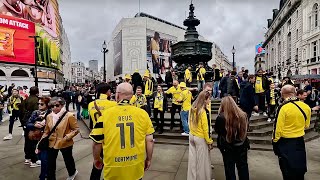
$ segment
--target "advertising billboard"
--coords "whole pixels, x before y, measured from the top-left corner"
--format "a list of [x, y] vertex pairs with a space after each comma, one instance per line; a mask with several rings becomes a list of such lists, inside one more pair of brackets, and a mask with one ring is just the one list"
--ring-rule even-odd
[[115, 38], [113, 42], [114, 50], [114, 76], [116, 76], [122, 74], [122, 32], [121, 30]]
[[34, 38], [28, 38], [35, 35], [35, 25], [31, 22], [23, 19], [15, 18], [16, 17], [1, 15], [0, 13], [0, 62], [18, 63], [31, 64], [35, 64]]
[[[35, 32], [33, 35], [39, 36], [38, 40], [37, 63], [39, 66], [50, 67], [60, 69], [62, 68], [60, 53], [60, 42], [61, 38], [60, 33], [61, 24], [60, 20], [58, 4], [57, 0], [10, 0], [12, 1], [4, 0], [0, 0], [0, 14], [7, 16], [11, 16], [13, 18], [17, 18], [21, 20], [26, 20], [35, 23]], [[21, 63], [25, 63], [17, 55], [15, 61]], [[14, 41], [13, 47], [20, 46], [20, 42]], [[5, 60], [7, 62], [13, 62], [9, 61]]]
[[163, 75], [166, 73], [166, 69], [170, 69], [168, 68], [173, 67], [176, 65], [172, 62], [171, 55], [171, 45], [175, 43], [177, 38], [172, 36], [155, 31], [147, 29], [147, 67], [150, 71], [151, 72], [158, 75]]
[[259, 44], [255, 46], [257, 47], [255, 48], [256, 52], [257, 55], [264, 54], [265, 54], [265, 49], [262, 47], [262, 43]]

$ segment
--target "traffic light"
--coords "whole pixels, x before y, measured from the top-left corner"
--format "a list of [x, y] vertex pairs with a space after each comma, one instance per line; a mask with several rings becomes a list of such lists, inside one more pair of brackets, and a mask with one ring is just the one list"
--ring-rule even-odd
[[35, 76], [35, 69], [34, 68], [30, 68], [30, 71], [33, 76]]

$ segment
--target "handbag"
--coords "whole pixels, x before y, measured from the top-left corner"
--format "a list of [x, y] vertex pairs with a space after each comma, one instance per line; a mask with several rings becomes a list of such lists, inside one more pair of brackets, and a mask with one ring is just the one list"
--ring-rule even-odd
[[[34, 130], [30, 130], [28, 134], [28, 138], [31, 140], [34, 140], [39, 141], [41, 138], [43, 134], [43, 129], [35, 128]], [[43, 119], [47, 119], [46, 118], [49, 114], [50, 111], [47, 111]], [[39, 119], [41, 118], [39, 117], [38, 117]]]
[[40, 140], [38, 144], [38, 149], [41, 150], [48, 150], [49, 146], [49, 138], [55, 130], [64, 117], [68, 112], [67, 110], [59, 119], [55, 125], [51, 130], [48, 135], [48, 136], [45, 137]]

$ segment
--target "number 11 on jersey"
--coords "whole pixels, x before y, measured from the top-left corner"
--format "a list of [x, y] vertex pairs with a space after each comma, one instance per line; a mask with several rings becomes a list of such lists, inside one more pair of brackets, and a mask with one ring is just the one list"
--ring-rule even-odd
[[[120, 143], [121, 149], [125, 149], [125, 128], [126, 128], [124, 123], [119, 123], [115, 125], [117, 126], [115, 127], [119, 127], [120, 129]], [[130, 144], [131, 148], [133, 148], [135, 144], [134, 143], [134, 124], [133, 122], [129, 122], [125, 124], [127, 125], [126, 126], [130, 128]]]

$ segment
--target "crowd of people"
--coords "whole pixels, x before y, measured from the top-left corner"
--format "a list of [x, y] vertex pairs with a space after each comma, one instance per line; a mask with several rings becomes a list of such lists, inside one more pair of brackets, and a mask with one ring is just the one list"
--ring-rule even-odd
[[[303, 179], [306, 169], [306, 155], [303, 137], [305, 128], [310, 127], [311, 111], [319, 111], [319, 92], [305, 80], [305, 89], [297, 90], [289, 78], [284, 78], [282, 83], [276, 84], [272, 73], [264, 73], [261, 68], [255, 76], [243, 68], [238, 73], [236, 69], [228, 74], [213, 64], [214, 73], [213, 82], [206, 82], [205, 76], [206, 72], [201, 62], [193, 75], [188, 67], [182, 80], [177, 78], [175, 72], [170, 69], [171, 78], [166, 78], [167, 89], [153, 79], [149, 70], [142, 77], [137, 71], [132, 75], [126, 74], [124, 78], [115, 82], [110, 82], [81, 86], [67, 86], [62, 90], [52, 90], [50, 97], [40, 96], [38, 87], [22, 87], [15, 88], [15, 84], [0, 87], [0, 115], [2, 115], [6, 104], [9, 115], [9, 133], [3, 140], [11, 140], [15, 121], [19, 119], [24, 132], [25, 143], [24, 147], [25, 159], [24, 163], [32, 168], [41, 166], [40, 180], [47, 179], [55, 179], [57, 152], [62, 153], [68, 173], [68, 180], [74, 179], [78, 173], [73, 156], [73, 139], [79, 132], [78, 120], [89, 119], [92, 130], [90, 137], [93, 141], [92, 149], [94, 157], [90, 180], [100, 179], [102, 172], [104, 179], [142, 179], [144, 172], [150, 168], [154, 145], [153, 132], [164, 133], [164, 114], [169, 110], [171, 115], [170, 132], [175, 128], [175, 113], [180, 114], [180, 131], [182, 136], [189, 136], [189, 147], [188, 180], [202, 179], [211, 180], [211, 171], [210, 152], [213, 148], [213, 132], [218, 133], [217, 146], [222, 153], [225, 170], [225, 176], [227, 180], [236, 180], [235, 167], [237, 167], [239, 179], [244, 180], [249, 179], [249, 170], [247, 160], [247, 153], [250, 148], [247, 131], [251, 131], [249, 124], [251, 115], [255, 116], [260, 114], [269, 117], [268, 121], [274, 121], [274, 130], [272, 138], [275, 153], [279, 158], [279, 164], [284, 179]], [[211, 123], [211, 99], [222, 99], [214, 129]], [[191, 88], [194, 81], [198, 82], [196, 88]], [[76, 114], [69, 112], [71, 106]], [[154, 120], [155, 129], [150, 117]]]

